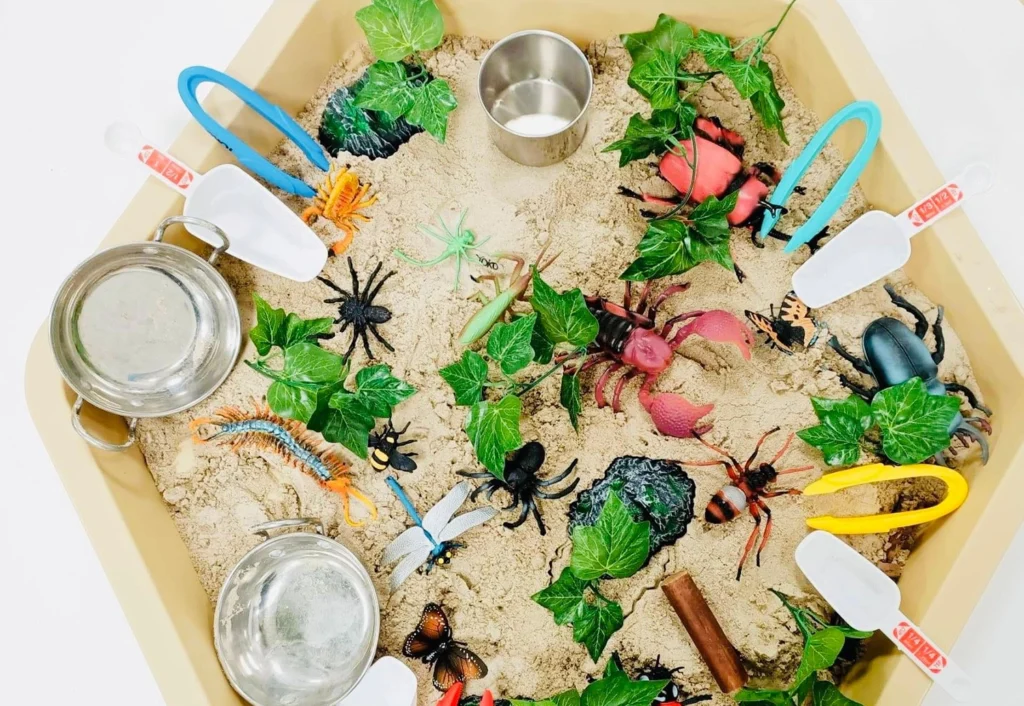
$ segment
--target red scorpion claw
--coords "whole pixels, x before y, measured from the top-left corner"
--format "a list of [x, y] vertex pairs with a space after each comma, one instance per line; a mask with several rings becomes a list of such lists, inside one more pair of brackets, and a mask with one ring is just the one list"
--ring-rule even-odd
[[710, 341], [722, 343], [731, 343], [737, 347], [745, 359], [749, 360], [751, 356], [751, 347], [755, 341], [753, 334], [747, 326], [734, 315], [724, 310], [711, 310], [702, 314], [681, 328], [670, 343], [673, 349], [679, 346], [689, 335], [696, 334]]
[[695, 432], [700, 435], [712, 429], [712, 424], [697, 426], [701, 420], [715, 408], [713, 404], [699, 406], [695, 405], [682, 396], [674, 393], [665, 393], [659, 394], [652, 398], [642, 393], [641, 397], [648, 397], [641, 400], [651, 417], [657, 429], [662, 434], [678, 438], [692, 438]]

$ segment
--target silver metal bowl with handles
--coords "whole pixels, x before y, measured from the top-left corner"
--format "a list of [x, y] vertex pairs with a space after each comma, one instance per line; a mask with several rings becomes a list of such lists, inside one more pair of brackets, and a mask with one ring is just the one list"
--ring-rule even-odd
[[[256, 706], [331, 706], [351, 692], [369, 668], [377, 647], [380, 621], [379, 605], [371, 578], [356, 556], [341, 544], [323, 535], [323, 526], [313, 519], [287, 519], [264, 523], [252, 529], [267, 540], [249, 551], [229, 574], [221, 590], [214, 615], [215, 648], [230, 685], [247, 701]], [[313, 525], [316, 533], [300, 532], [268, 538], [272, 530]]]
[[[72, 416], [73, 426], [87, 442], [109, 452], [127, 449], [134, 443], [137, 418], [166, 416], [187, 409], [209, 396], [225, 379], [235, 364], [241, 345], [241, 322], [234, 293], [212, 264], [230, 246], [227, 237], [217, 225], [194, 217], [176, 216], [161, 221], [153, 240], [114, 247], [97, 253], [78, 266], [63, 282], [52, 304], [50, 319], [50, 343], [61, 373], [68, 385], [78, 393]], [[83, 428], [80, 413], [84, 402], [126, 418], [129, 438], [119, 445], [98, 439]], [[162, 242], [166, 229], [177, 222], [206, 229], [223, 241], [206, 260], [180, 247]]]

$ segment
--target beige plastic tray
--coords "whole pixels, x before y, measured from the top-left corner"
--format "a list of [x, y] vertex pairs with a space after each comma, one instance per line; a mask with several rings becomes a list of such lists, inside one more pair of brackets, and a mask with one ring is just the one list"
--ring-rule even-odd
[[[1024, 314], [966, 217], [958, 210], [916, 239], [907, 272], [928, 297], [945, 305], [948, 319], [965, 343], [986, 401], [996, 412], [990, 464], [966, 469], [971, 495], [959, 512], [932, 527], [912, 557], [901, 583], [904, 611], [943, 647], [952, 646], [1020, 522], [1019, 498], [1023, 497]], [[69, 412], [75, 396], [62, 382], [49, 350], [45, 324], [34, 341], [25, 375], [29, 407], [44, 442], [87, 531], [164, 696], [172, 706], [241, 704], [220, 672], [211, 635], [212, 607], [192, 566], [190, 558], [139, 451], [108, 453], [89, 448], [72, 430]], [[873, 207], [896, 213], [944, 181], [836, 0], [800, 0], [771, 45], [802, 101], [824, 118], [854, 99], [873, 99], [881, 108], [885, 121], [881, 141], [860, 183]], [[662, 10], [698, 26], [736, 36], [751, 35], [773, 25], [783, 6], [780, 0], [556, 0], [440, 0], [448, 32], [496, 39], [515, 30], [539, 27], [563, 33], [581, 44], [621, 32], [646, 30]], [[352, 15], [356, 4], [329, 0], [277, 0], [226, 70], [293, 114], [300, 111], [334, 63], [363, 37]], [[866, 705], [909, 706], [920, 703], [930, 683], [910, 662], [879, 645], [880, 654], [859, 666], [843, 690]], [[183, 200], [152, 179], [139, 192], [100, 245], [101, 249], [150, 237], [161, 218], [180, 213]], [[205, 103], [210, 113], [258, 149], [268, 153], [281, 138], [277, 132], [218, 88]], [[190, 123], [173, 145], [171, 153], [204, 172], [231, 158], [196, 123]], [[123, 438], [124, 424], [120, 419], [94, 411], [85, 421], [114, 439]], [[839, 146], [849, 157], [857, 147], [854, 132], [840, 134]], [[465, 100], [458, 110], [481, 110], [475, 101]], [[188, 235], [178, 234], [181, 243], [199, 247]]]

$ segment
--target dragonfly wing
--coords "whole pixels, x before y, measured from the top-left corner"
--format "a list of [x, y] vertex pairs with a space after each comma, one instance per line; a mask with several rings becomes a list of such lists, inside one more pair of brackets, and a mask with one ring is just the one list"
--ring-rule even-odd
[[387, 546], [383, 554], [382, 561], [385, 565], [391, 564], [403, 556], [415, 550], [424, 548], [429, 552], [433, 545], [426, 536], [421, 528], [416, 526], [407, 529]]
[[497, 515], [499, 511], [492, 507], [481, 507], [455, 517], [448, 525], [443, 528], [437, 538], [442, 542], [452, 540], [470, 529], [487, 521]]
[[430, 535], [436, 539], [442, 530], [469, 495], [472, 485], [467, 481], [463, 481], [458, 484], [433, 507], [425, 516], [423, 520], [423, 527]]
[[414, 551], [403, 559], [396, 567], [392, 573], [389, 582], [389, 591], [392, 593], [397, 590], [399, 586], [421, 566], [429, 559], [431, 549], [427, 548], [422, 548]]

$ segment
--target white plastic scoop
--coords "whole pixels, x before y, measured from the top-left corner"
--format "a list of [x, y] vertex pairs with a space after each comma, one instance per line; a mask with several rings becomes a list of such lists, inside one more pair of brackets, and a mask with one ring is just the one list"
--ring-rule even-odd
[[[231, 164], [218, 165], [205, 174], [200, 174], [146, 142], [136, 126], [129, 123], [114, 123], [105, 132], [105, 143], [110, 150], [127, 157], [146, 167], [164, 183], [186, 197], [184, 215], [200, 218], [216, 224], [228, 234], [230, 244], [227, 253], [250, 264], [286, 278], [302, 282], [311, 280], [321, 272], [327, 260], [327, 248], [317, 235], [281, 201], [245, 171]], [[189, 233], [216, 247], [220, 243], [215, 236], [198, 227], [188, 226]]]
[[967, 702], [973, 694], [972, 680], [961, 670], [899, 610], [901, 595], [896, 584], [880, 570], [845, 543], [828, 532], [814, 531], [799, 544], [795, 554], [797, 565], [815, 588], [840, 616], [855, 629], [866, 631], [880, 630], [929, 677], [958, 702]]
[[881, 211], [868, 211], [834, 237], [794, 273], [792, 283], [796, 294], [810, 309], [825, 306], [870, 285], [906, 264], [911, 254], [910, 238], [924, 230], [939, 218], [960, 206], [965, 198], [986, 190], [992, 185], [992, 172], [986, 164], [976, 164], [969, 167], [957, 177], [895, 217]]
[[417, 691], [416, 677], [408, 667], [393, 657], [385, 656], [373, 664], [352, 692], [339, 702], [338, 706], [415, 706]]

